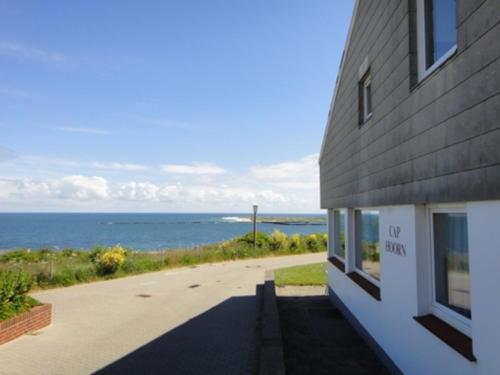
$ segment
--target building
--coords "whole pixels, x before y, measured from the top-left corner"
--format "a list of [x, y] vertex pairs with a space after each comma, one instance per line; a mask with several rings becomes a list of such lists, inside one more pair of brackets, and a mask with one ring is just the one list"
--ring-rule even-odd
[[328, 284], [331, 298], [395, 374], [500, 374], [500, 0], [357, 0], [355, 7], [331, 105], [320, 157], [321, 206], [328, 210], [329, 236]]

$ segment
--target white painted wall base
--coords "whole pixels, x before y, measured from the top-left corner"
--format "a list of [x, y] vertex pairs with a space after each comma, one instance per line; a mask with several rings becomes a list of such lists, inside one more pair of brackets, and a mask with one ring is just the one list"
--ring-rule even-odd
[[[328, 269], [328, 284], [344, 304], [401, 370], [404, 374], [480, 374], [485, 375], [500, 374], [500, 201], [484, 202], [470, 202], [465, 204], [468, 220], [472, 318], [471, 322], [473, 349], [477, 362], [469, 361], [415, 321], [413, 317], [427, 313], [429, 304], [428, 275], [430, 270], [428, 214], [425, 207], [409, 205], [403, 206], [379, 207], [381, 277], [380, 283], [381, 301], [376, 300], [330, 263]], [[399, 255], [385, 250], [385, 241], [395, 241], [389, 234], [389, 226], [398, 226], [401, 230], [397, 241], [405, 246], [405, 255]], [[352, 253], [352, 248], [348, 245], [348, 251]]]

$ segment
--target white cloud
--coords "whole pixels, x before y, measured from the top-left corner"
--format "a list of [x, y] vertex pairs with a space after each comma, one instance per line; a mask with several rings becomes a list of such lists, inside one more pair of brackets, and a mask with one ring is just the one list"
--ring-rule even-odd
[[173, 202], [180, 204], [200, 203], [204, 205], [217, 204], [250, 204], [256, 201], [264, 203], [282, 203], [291, 201], [282, 194], [271, 190], [262, 190], [238, 187], [172, 184], [161, 185], [148, 182], [131, 181], [123, 184], [108, 182], [104, 177], [94, 176], [71, 175], [59, 179], [47, 180], [20, 179], [16, 180], [0, 180], [0, 199], [6, 200], [16, 198], [20, 199], [37, 200], [49, 199], [57, 200], [94, 201], [126, 201]]
[[270, 203], [284, 203], [290, 200], [285, 197], [285, 196], [279, 193], [277, 193], [271, 190], [266, 190], [258, 193], [256, 197], [259, 201], [262, 201]]
[[317, 155], [309, 155], [299, 160], [267, 165], [254, 166], [246, 172], [227, 171], [223, 167], [209, 163], [171, 164], [160, 166], [108, 161], [83, 161], [21, 156], [14, 160], [0, 164], [0, 207], [37, 207], [41, 210], [96, 211], [103, 210], [144, 211], [239, 212], [247, 210], [255, 201], [266, 212], [314, 212], [319, 209], [318, 168], [316, 162]]
[[96, 200], [103, 200], [109, 198], [108, 183], [104, 178], [96, 176], [89, 177], [80, 175], [71, 175], [55, 180], [48, 180], [44, 181], [29, 179], [22, 179], [0, 180], [0, 186], [2, 191], [1, 198], [12, 198], [37, 200], [38, 199], [65, 199], [81, 201]]
[[91, 164], [93, 168], [105, 170], [106, 170], [128, 171], [133, 172], [140, 171], [144, 171], [149, 169], [149, 167], [141, 164], [128, 163], [112, 162], [92, 162]]
[[[91, 170], [112, 171], [137, 172], [151, 170], [151, 167], [143, 164], [111, 161], [91, 161], [91, 162], [68, 159], [49, 157], [34, 155], [24, 155], [18, 158], [21, 163], [26, 164], [32, 167], [41, 167], [47, 169], [54, 169], [54, 167], [62, 167], [66, 169], [73, 170], [77, 168], [80, 170], [87, 169]], [[0, 161], [2, 161], [2, 156], [4, 152], [7, 154], [8, 150], [3, 151], [3, 150], [0, 146]], [[16, 155], [11, 152], [14, 157]]]
[[64, 126], [62, 127], [58, 127], [57, 129], [61, 131], [77, 133], [93, 134], [98, 135], [106, 135], [110, 133], [106, 130], [94, 128], [82, 127], [68, 127]]
[[275, 182], [271, 182], [272, 185], [283, 189], [302, 190], [315, 189], [319, 189], [319, 178], [315, 178], [308, 181], [305, 177], [303, 181], [295, 181]]
[[162, 166], [162, 170], [167, 173], [189, 175], [217, 175], [224, 174], [228, 171], [214, 164], [208, 163], [194, 163], [189, 165], [187, 164], [168, 164]]
[[113, 194], [113, 198], [134, 201], [153, 201], [158, 200], [159, 187], [151, 183], [147, 182], [129, 182], [118, 187], [116, 191]]
[[53, 187], [57, 197], [80, 200], [101, 200], [109, 198], [108, 183], [104, 178], [96, 176], [89, 177], [78, 175], [64, 177], [57, 183]]
[[51, 65], [56, 65], [58, 66], [66, 64], [68, 60], [66, 56], [60, 53], [36, 48], [31, 47], [15, 43], [4, 42], [0, 42], [0, 55], [16, 58], [22, 60], [29, 60]]
[[307, 178], [318, 174], [318, 154], [311, 154], [297, 161], [290, 161], [264, 166], [257, 166], [251, 167], [252, 176], [260, 180], [268, 180], [272, 181], [281, 180], [290, 180], [307, 181]]
[[18, 191], [17, 183], [15, 181], [5, 180], [0, 180], [0, 199], [6, 200], [11, 197], [15, 195]]

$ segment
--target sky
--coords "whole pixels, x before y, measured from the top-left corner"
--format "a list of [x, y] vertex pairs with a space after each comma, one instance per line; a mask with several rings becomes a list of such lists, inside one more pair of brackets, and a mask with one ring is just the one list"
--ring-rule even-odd
[[116, 1], [0, 1], [0, 212], [247, 212], [255, 202], [262, 212], [319, 212], [319, 181], [317, 160], [335, 81], [353, 8], [354, 0], [263, 0], [241, 1], [222, 0]]

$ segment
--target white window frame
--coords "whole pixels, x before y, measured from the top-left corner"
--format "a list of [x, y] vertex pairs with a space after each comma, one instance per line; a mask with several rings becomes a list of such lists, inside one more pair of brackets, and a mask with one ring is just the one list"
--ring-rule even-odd
[[[358, 267], [357, 264], [357, 258], [358, 254], [357, 243], [358, 243], [357, 236], [356, 211], [374, 211], [378, 212], [379, 218], [379, 258], [380, 266], [382, 261], [381, 257], [380, 236], [380, 211], [378, 208], [368, 207], [369, 208], [364, 208], [356, 208], [352, 211], [354, 211], [354, 225], [353, 229], [354, 233], [354, 271], [366, 279], [373, 284], [380, 288], [381, 280], [378, 280], [374, 277]], [[382, 274], [380, 271], [380, 279], [382, 278]]]
[[428, 68], [426, 67], [427, 55], [426, 21], [425, 8], [425, 0], [417, 0], [417, 45], [418, 51], [417, 55], [418, 61], [418, 77], [419, 81], [423, 80], [439, 67], [455, 53], [457, 49], [457, 43], [453, 46], [441, 57]]
[[328, 258], [333, 257], [334, 253], [334, 209], [328, 209], [327, 212], [327, 233], [328, 231], [327, 240], [327, 252]]
[[436, 297], [435, 267], [434, 246], [434, 228], [433, 213], [463, 213], [467, 215], [467, 211], [465, 206], [453, 205], [433, 205], [428, 208], [429, 237], [430, 243], [429, 243], [431, 267], [429, 277], [430, 277], [429, 284], [431, 288], [430, 295], [430, 312], [439, 318], [468, 336], [471, 336], [471, 319], [468, 318], [437, 302]]
[[[336, 258], [345, 264], [346, 262], [348, 249], [347, 248], [347, 209], [339, 208], [341, 209], [334, 209], [332, 215], [333, 213], [333, 225], [334, 223], [333, 232], [333, 251], [332, 256]], [[344, 259], [336, 253], [337, 247], [340, 246], [340, 237], [337, 236], [340, 234], [340, 220], [338, 220], [338, 217], [342, 211], [344, 215], [344, 232], [345, 250]], [[337, 220], [338, 222], [338, 228], [337, 225]], [[339, 228], [339, 230], [336, 229]]]

